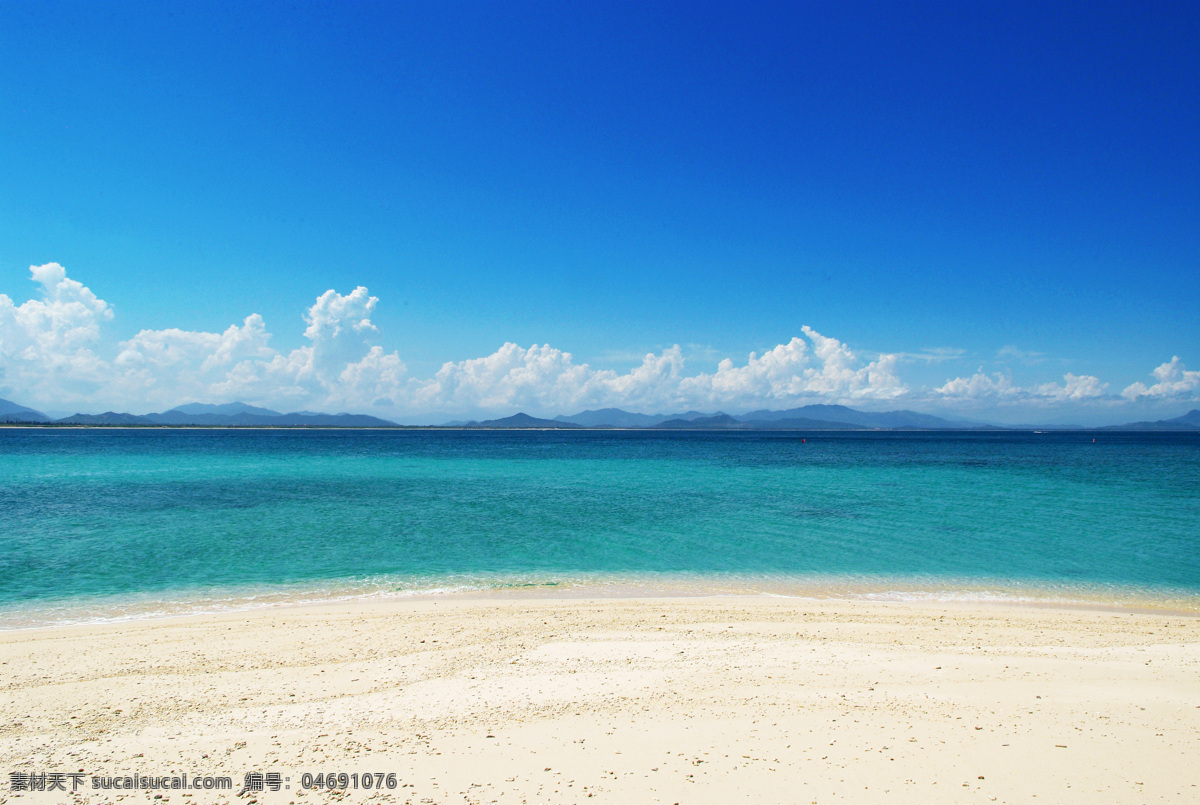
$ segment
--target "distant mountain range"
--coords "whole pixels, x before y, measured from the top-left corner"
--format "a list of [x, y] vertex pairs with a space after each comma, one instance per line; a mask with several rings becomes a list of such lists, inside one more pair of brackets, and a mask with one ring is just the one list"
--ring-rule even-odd
[[42, 413], [0, 398], [0, 423], [44, 423], [50, 421], [49, 417]]
[[[613, 408], [583, 411], [572, 416], [561, 415], [551, 419], [539, 419], [523, 413], [495, 420], [446, 423], [443, 427], [510, 429], [533, 428], [609, 428], [687, 430], [889, 430], [1031, 430], [1036, 426], [1008, 427], [961, 419], [950, 419], [907, 410], [866, 412], [840, 405], [815, 404], [784, 410], [759, 410], [740, 415], [691, 411], [681, 414], [640, 414]], [[1182, 416], [1167, 421], [1131, 423], [1092, 430], [1152, 430], [1175, 431], [1200, 430], [1200, 411], [1194, 410]], [[1045, 429], [1088, 430], [1079, 426]]]
[[634, 428], [655, 427], [664, 422], [675, 419], [693, 420], [712, 416], [701, 412], [691, 411], [681, 414], [652, 414], [631, 413], [614, 407], [605, 409], [584, 411], [572, 416], [556, 416], [555, 420], [561, 422], [575, 424], [585, 427]]
[[953, 420], [906, 410], [883, 412], [864, 412], [840, 405], [815, 404], [781, 411], [759, 410], [742, 415], [739, 419], [748, 422], [776, 422], [792, 420], [807, 420], [844, 423], [854, 427], [904, 429], [944, 429], [994, 427], [985, 423], [962, 420]]
[[0, 399], [0, 422], [73, 425], [146, 426], [279, 427], [397, 427], [396, 423], [372, 416], [346, 413], [332, 414], [308, 412], [282, 413], [237, 402], [220, 405], [193, 403], [177, 407], [164, 412], [139, 415], [111, 411], [99, 414], [77, 414], [54, 421], [43, 413]]
[[1194, 409], [1181, 416], [1166, 420], [1144, 421], [1106, 427], [1098, 430], [1150, 431], [1200, 430], [1200, 409]]
[[681, 414], [636, 414], [613, 408], [583, 411], [573, 416], [558, 416], [554, 420], [566, 424], [572, 423], [587, 427], [644, 428], [674, 429], [807, 430], [900, 429], [954, 429], [995, 427], [985, 423], [962, 420], [952, 420], [911, 411], [866, 412], [839, 405], [814, 404], [785, 410], [758, 410], [740, 415], [691, 411]]
[[479, 422], [472, 421], [449, 426], [454, 427], [492, 429], [577, 429], [584, 427], [577, 423], [537, 418], [523, 413], [519, 413], [512, 416]]
[[[853, 430], [872, 429], [895, 430], [1027, 430], [1033, 427], [1002, 427], [980, 422], [945, 418], [911, 411], [866, 412], [840, 405], [817, 404], [777, 411], [763, 409], [740, 415], [691, 411], [679, 414], [640, 414], [613, 408], [581, 411], [577, 414], [546, 419], [520, 413], [507, 417], [482, 421], [450, 422], [440, 426], [474, 429], [574, 429], [597, 428], [686, 430]], [[99, 414], [77, 414], [56, 420], [36, 410], [0, 398], [0, 423], [122, 426], [297, 427], [341, 427], [348, 428], [399, 427], [395, 422], [367, 415], [342, 413], [332, 414], [307, 411], [283, 413], [238, 402], [216, 405], [190, 402], [161, 413], [138, 415], [110, 411]], [[1174, 419], [1137, 422], [1092, 429], [1115, 431], [1200, 431], [1200, 410], [1194, 409]], [[1083, 430], [1087, 428], [1042, 426], [1047, 430]]]

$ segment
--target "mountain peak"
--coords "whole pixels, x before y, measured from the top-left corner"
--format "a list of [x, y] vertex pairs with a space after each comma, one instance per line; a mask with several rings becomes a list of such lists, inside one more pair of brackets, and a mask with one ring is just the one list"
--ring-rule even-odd
[[47, 422], [50, 418], [41, 412], [4, 399], [0, 399], [0, 422], [16, 423], [39, 422]]
[[537, 418], [521, 412], [508, 417], [479, 422], [472, 427], [485, 428], [546, 428], [563, 429], [577, 428], [581, 426], [573, 422]]
[[190, 415], [212, 414], [228, 416], [239, 414], [252, 414], [260, 416], [279, 416], [280, 412], [247, 404], [239, 401], [222, 404], [208, 404], [195, 402], [183, 405], [170, 409], [172, 411]]

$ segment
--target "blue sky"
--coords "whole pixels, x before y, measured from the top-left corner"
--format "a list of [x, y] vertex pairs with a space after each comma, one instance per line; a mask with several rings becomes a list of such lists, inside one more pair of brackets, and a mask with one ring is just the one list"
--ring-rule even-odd
[[18, 2], [0, 9], [0, 397], [49, 408], [155, 410], [196, 399], [372, 411], [403, 420], [450, 413], [566, 412], [609, 404], [640, 410], [781, 408], [812, 401], [954, 413], [1003, 421], [1112, 421], [1182, 414], [1200, 398], [1200, 36], [1200, 7], [1194, 3], [531, 3], [283, 4]]

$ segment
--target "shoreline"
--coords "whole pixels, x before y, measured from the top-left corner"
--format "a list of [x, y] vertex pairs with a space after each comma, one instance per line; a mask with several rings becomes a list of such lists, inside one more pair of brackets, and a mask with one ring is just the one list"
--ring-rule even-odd
[[[1039, 802], [1194, 801], [1198, 791], [1190, 760], [1200, 751], [1200, 620], [1193, 617], [958, 603], [786, 599], [727, 595], [702, 598], [624, 598], [450, 597], [322, 603], [243, 612], [0, 632], [6, 694], [0, 702], [0, 759], [6, 771], [81, 772], [89, 776], [219, 774], [235, 781], [231, 792], [130, 791], [128, 800], [236, 803], [247, 771], [279, 771], [291, 789], [249, 793], [261, 803], [348, 801], [401, 803], [640, 802]], [[299, 791], [302, 774], [365, 771], [396, 774], [394, 790]], [[55, 794], [11, 791], [4, 781], [0, 801], [53, 802]], [[85, 788], [73, 802], [113, 802], [115, 792]]]
[[1040, 581], [857, 577], [628, 573], [624, 574], [553, 574], [483, 578], [462, 574], [422, 580], [319, 580], [288, 585], [247, 585], [199, 590], [158, 591], [120, 596], [83, 596], [0, 607], [0, 634], [32, 630], [257, 612], [315, 606], [396, 601], [556, 601], [565, 605], [585, 599], [632, 600], [731, 598], [810, 602], [925, 603], [944, 606], [1015, 607], [1052, 610], [1157, 614], [1200, 619], [1200, 591], [1154, 590], [1128, 585], [1066, 584]]

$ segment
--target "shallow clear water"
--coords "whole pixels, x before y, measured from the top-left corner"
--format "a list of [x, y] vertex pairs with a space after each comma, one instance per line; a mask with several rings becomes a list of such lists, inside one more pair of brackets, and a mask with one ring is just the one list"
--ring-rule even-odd
[[832, 434], [438, 431], [155, 430], [0, 429], [0, 626], [131, 607], [145, 611], [168, 602], [240, 601], [371, 592], [528, 585], [646, 584], [661, 579], [728, 588], [786, 589], [789, 583], [828, 590], [1037, 589], [1166, 596], [1200, 596], [1200, 434], [860, 433]]

